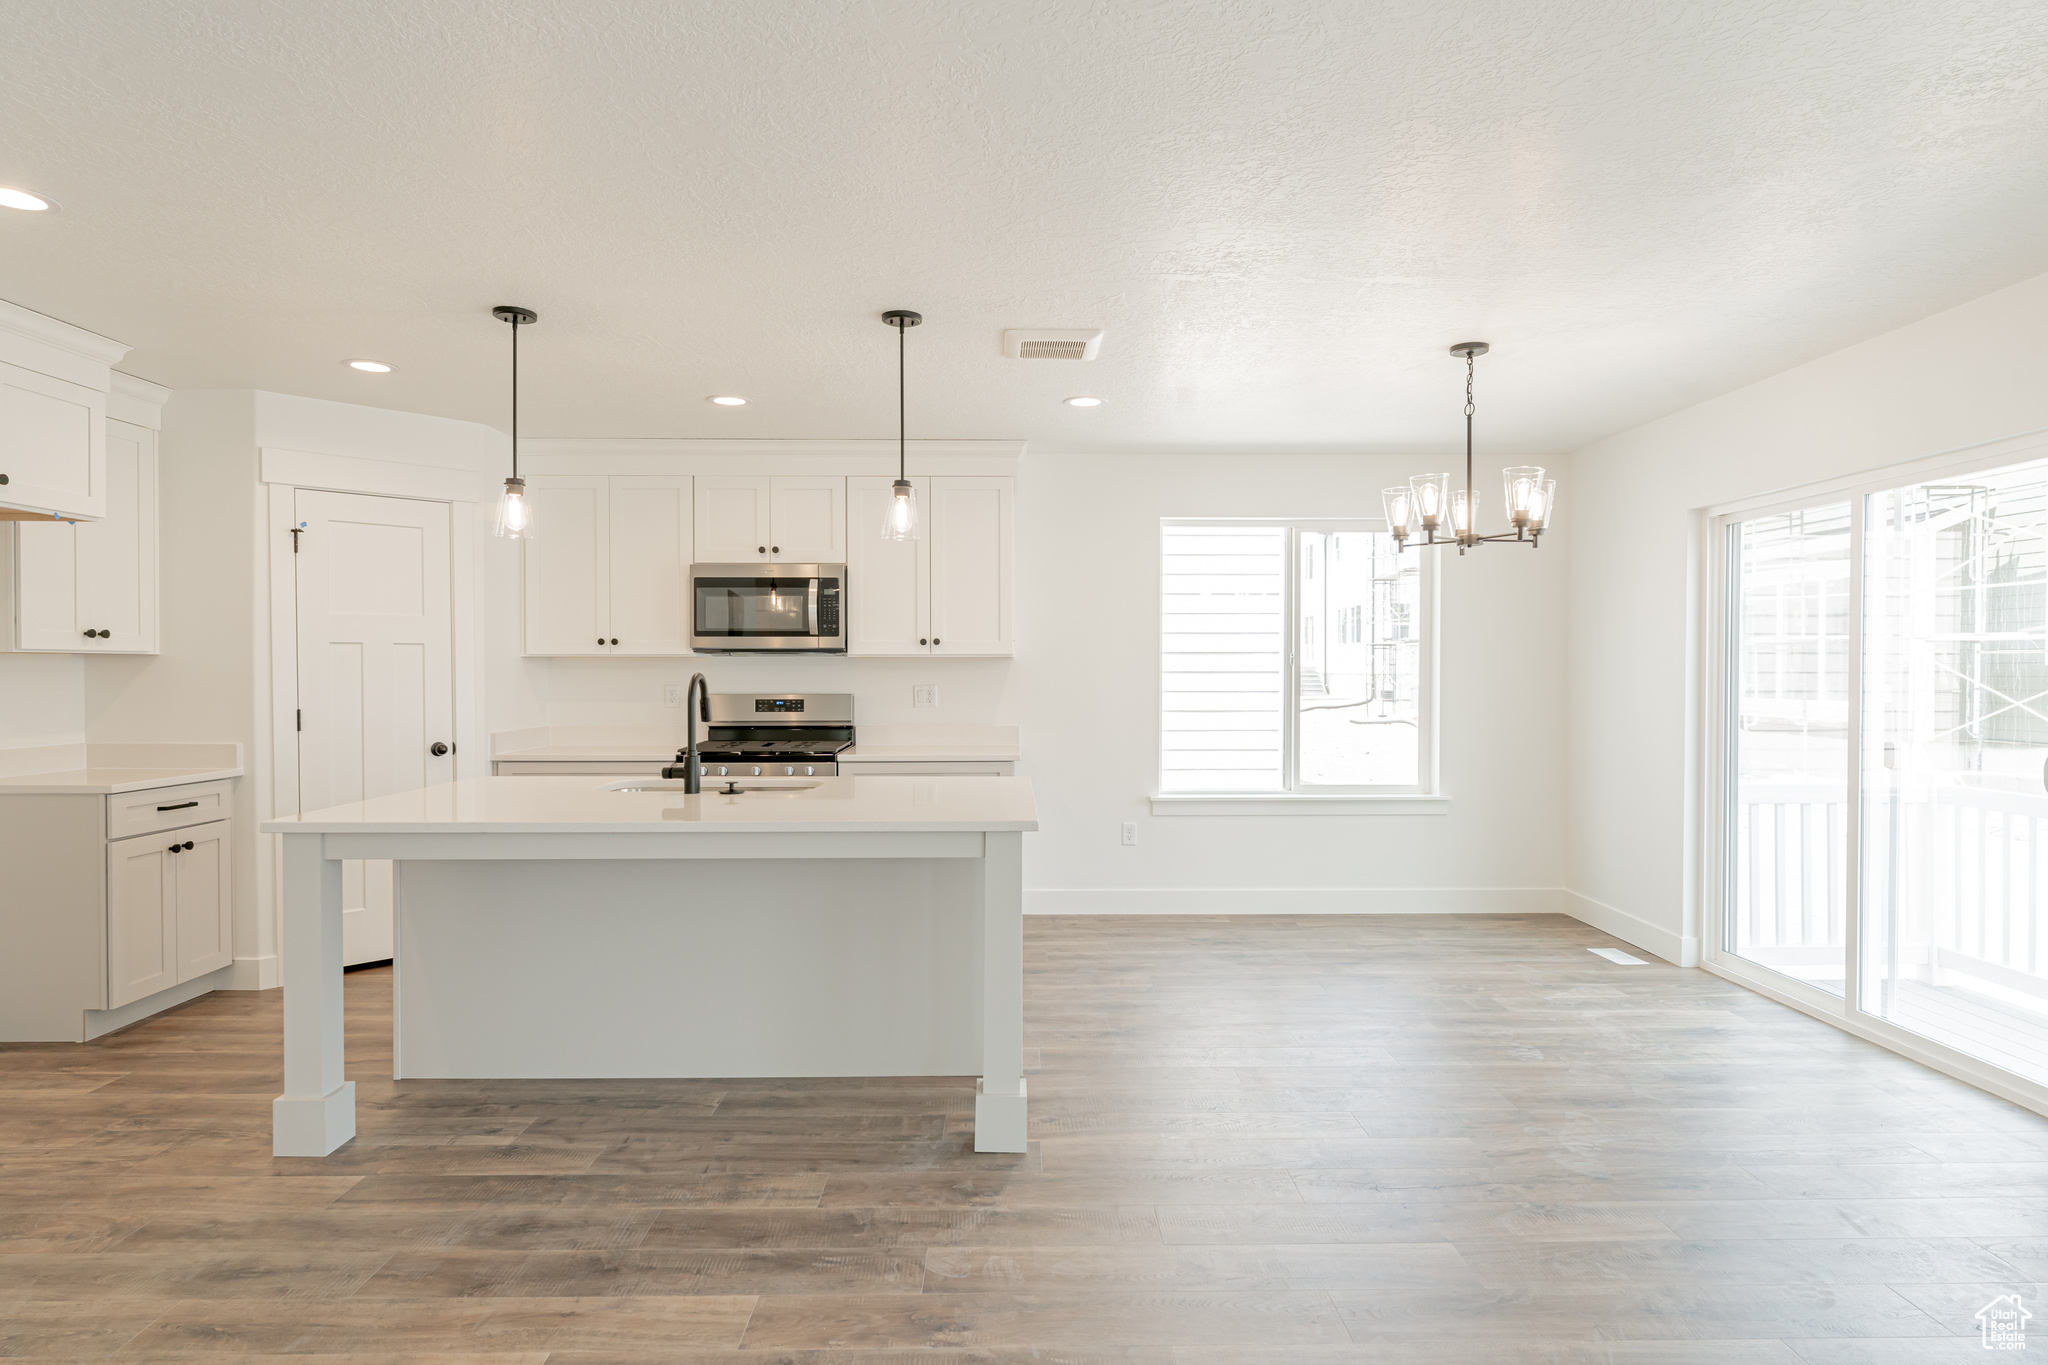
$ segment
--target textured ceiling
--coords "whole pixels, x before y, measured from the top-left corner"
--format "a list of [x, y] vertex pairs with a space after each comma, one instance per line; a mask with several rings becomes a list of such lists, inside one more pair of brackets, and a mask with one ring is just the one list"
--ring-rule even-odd
[[[2048, 8], [2034, 0], [1723, 0], [1719, 3], [1086, 3], [773, 0], [362, 0], [353, 4], [0, 0], [0, 179], [57, 198], [61, 214], [0, 213], [0, 296], [134, 344], [126, 369], [177, 387], [259, 387], [504, 424], [506, 331], [486, 309], [515, 301], [543, 315], [525, 339], [525, 430], [536, 435], [838, 437], [894, 434], [893, 336], [875, 316], [892, 305], [922, 309], [929, 324], [910, 335], [912, 435], [1028, 439], [1035, 450], [1452, 447], [1463, 377], [1443, 348], [1471, 336], [1496, 345], [1480, 364], [1481, 438], [1501, 454], [1562, 450], [2048, 268]], [[1105, 327], [1102, 360], [1083, 365], [1003, 359], [1003, 327]], [[379, 378], [341, 368], [358, 355], [398, 366]], [[742, 410], [706, 405], [711, 393], [746, 394]], [[1057, 402], [1077, 392], [1107, 400], [1087, 412]]]

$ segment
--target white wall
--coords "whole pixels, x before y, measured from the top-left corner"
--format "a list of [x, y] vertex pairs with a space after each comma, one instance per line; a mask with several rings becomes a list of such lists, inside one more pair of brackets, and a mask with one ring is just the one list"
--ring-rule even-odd
[[[1561, 733], [1563, 535], [1540, 551], [1496, 546], [1442, 562], [1444, 788], [1454, 797], [1447, 816], [1152, 817], [1158, 755], [1159, 523], [1163, 516], [1377, 517], [1380, 489], [1422, 468], [1425, 456], [1025, 456], [1017, 482], [1017, 656], [1014, 660], [687, 658], [504, 661], [493, 667], [492, 730], [537, 722], [512, 715], [537, 704], [551, 724], [681, 727], [681, 710], [662, 705], [662, 686], [702, 670], [716, 691], [809, 690], [853, 692], [860, 724], [1017, 724], [1043, 827], [1026, 840], [1028, 907], [1038, 911], [1555, 910], [1562, 876]], [[937, 682], [940, 706], [912, 710], [911, 685]], [[517, 613], [493, 617], [516, 651]], [[1139, 823], [1137, 847], [1120, 846], [1119, 824]], [[519, 679], [518, 701], [496, 686], [500, 674]], [[1480, 487], [1498, 488], [1498, 468], [1484, 467]]]
[[[0, 653], [0, 750], [82, 743], [85, 739], [83, 670], [81, 656]], [[0, 533], [0, 554], [13, 555], [12, 529]]]
[[1694, 524], [1696, 509], [2048, 427], [2048, 275], [2028, 281], [1595, 444], [1572, 456], [1569, 601], [1567, 910], [1665, 957], [1692, 961], [1698, 932], [1688, 864], [1691, 773]]

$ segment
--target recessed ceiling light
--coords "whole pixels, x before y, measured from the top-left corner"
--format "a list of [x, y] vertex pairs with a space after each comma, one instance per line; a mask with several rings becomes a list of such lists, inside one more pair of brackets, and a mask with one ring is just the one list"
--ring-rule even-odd
[[1073, 396], [1063, 400], [1067, 405], [1086, 408], [1099, 406], [1104, 402], [1100, 398], [1089, 396]]
[[47, 211], [57, 207], [53, 202], [23, 190], [9, 187], [0, 187], [0, 206], [27, 211]]
[[746, 405], [748, 400], [743, 397], [730, 395], [717, 395], [708, 397], [707, 401], [716, 405], [733, 407]]
[[394, 368], [390, 365], [379, 361], [364, 359], [353, 359], [345, 362], [349, 367], [359, 371], [374, 373], [389, 373]]

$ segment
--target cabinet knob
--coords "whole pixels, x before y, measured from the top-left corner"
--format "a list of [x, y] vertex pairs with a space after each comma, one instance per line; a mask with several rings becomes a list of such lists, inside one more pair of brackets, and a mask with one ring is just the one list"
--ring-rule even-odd
[[935, 647], [941, 644], [941, 640], [937, 637], [932, 637], [932, 643]]
[[779, 554], [779, 546], [770, 546], [770, 552], [772, 553]]
[[430, 747], [430, 754], [436, 757], [444, 756], [450, 752], [450, 746], [443, 742], [435, 742]]
[[193, 841], [187, 840], [182, 846], [184, 850], [191, 851], [195, 846]]
[[615, 637], [610, 639], [609, 644], [616, 647], [619, 643], [619, 640]]
[[4, 473], [0, 473], [0, 485], [6, 485], [9, 481], [9, 476]]
[[767, 546], [757, 546], [757, 553], [767, 553]]
[[925, 646], [929, 643], [927, 639], [921, 637], [919, 641], [920, 646]]

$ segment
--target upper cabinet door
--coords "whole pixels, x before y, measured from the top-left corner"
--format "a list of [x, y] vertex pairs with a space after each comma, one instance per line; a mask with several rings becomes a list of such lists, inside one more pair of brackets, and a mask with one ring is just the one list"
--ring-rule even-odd
[[612, 653], [609, 590], [609, 489], [605, 477], [529, 477], [528, 494], [534, 509], [534, 535], [524, 541], [526, 655], [599, 655]]
[[[929, 540], [891, 541], [882, 539], [881, 530], [892, 494], [893, 475], [857, 476], [847, 477], [848, 532], [846, 546], [848, 581], [845, 598], [848, 621], [848, 653], [869, 656], [922, 655], [929, 654]], [[931, 479], [920, 477], [910, 479], [921, 507], [929, 505]]]
[[1013, 479], [1006, 476], [932, 476], [926, 509], [926, 537], [930, 547], [932, 653], [944, 655], [1008, 656], [1014, 652], [1012, 597], [1013, 565]]
[[93, 652], [154, 653], [158, 651], [158, 517], [156, 431], [111, 419], [107, 420], [107, 505], [103, 519], [77, 525], [78, 627], [100, 632], [88, 643]]
[[100, 653], [155, 653], [158, 649], [158, 514], [156, 432], [121, 421], [107, 420], [106, 516], [92, 522], [17, 522], [15, 647], [22, 650]]
[[0, 362], [0, 473], [8, 480], [0, 486], [0, 505], [95, 520], [106, 513], [105, 392]]
[[222, 821], [179, 830], [183, 843], [192, 845], [170, 855], [174, 899], [178, 964], [177, 980], [183, 982], [229, 964], [233, 960], [230, 842], [231, 822]]
[[695, 478], [694, 537], [696, 562], [735, 563], [764, 561], [775, 557], [770, 547], [778, 543], [773, 539], [772, 492], [774, 481], [770, 476], [699, 475]]
[[783, 563], [842, 563], [846, 561], [846, 478], [842, 476], [775, 476], [772, 481], [770, 557]]
[[609, 481], [609, 529], [610, 637], [618, 640], [611, 652], [621, 655], [681, 655], [690, 653], [691, 636], [689, 574], [692, 556], [692, 479], [688, 476], [612, 476]]

